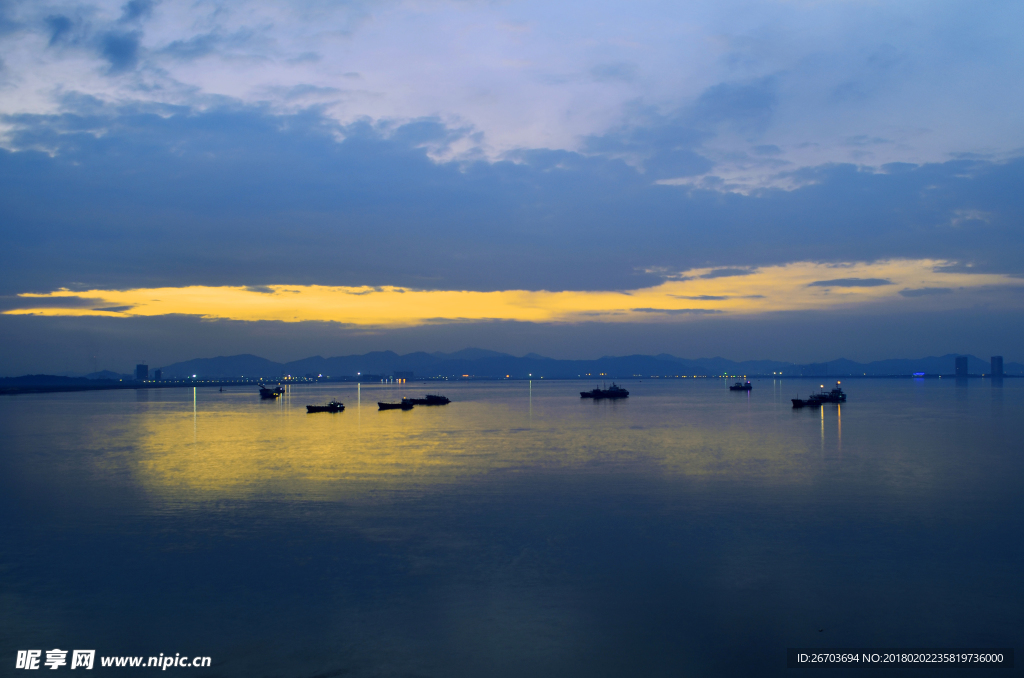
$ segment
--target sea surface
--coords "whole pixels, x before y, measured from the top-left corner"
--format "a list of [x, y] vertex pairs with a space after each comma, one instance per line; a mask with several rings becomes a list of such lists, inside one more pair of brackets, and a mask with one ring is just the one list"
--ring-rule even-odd
[[[626, 401], [595, 401], [578, 397], [595, 382], [531, 381], [292, 386], [279, 401], [261, 401], [252, 387], [39, 394], [0, 397], [0, 661], [13, 668], [17, 649], [96, 649], [97, 656], [210, 655], [211, 668], [94, 668], [95, 674], [260, 677], [992, 675], [991, 668], [786, 669], [787, 647], [1023, 647], [1024, 621], [1024, 380], [848, 380], [849, 403], [794, 411], [789, 402], [829, 381], [755, 379], [751, 393], [732, 393], [720, 378], [620, 381], [632, 394]], [[378, 412], [376, 402], [431, 392], [450, 396], [450, 406]], [[306, 414], [305, 407], [336, 397], [347, 405], [343, 413]]]

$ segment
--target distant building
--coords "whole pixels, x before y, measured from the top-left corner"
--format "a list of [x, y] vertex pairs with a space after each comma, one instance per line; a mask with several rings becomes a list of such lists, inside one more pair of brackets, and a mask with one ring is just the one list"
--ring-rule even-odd
[[139, 381], [148, 380], [149, 376], [149, 370], [148, 365], [144, 364], [137, 364], [135, 370], [135, 379]]
[[160, 369], [156, 369], [153, 373], [153, 379], [156, 381], [160, 381], [162, 378], [162, 370]]
[[963, 356], [955, 358], [955, 376], [958, 378], [966, 378], [968, 375], [968, 359], [966, 356]]
[[999, 378], [1003, 376], [1003, 356], [991, 356], [991, 362], [990, 373], [992, 377]]
[[398, 380], [399, 379], [410, 380], [414, 378], [414, 371], [394, 371], [393, 374], [394, 379]]

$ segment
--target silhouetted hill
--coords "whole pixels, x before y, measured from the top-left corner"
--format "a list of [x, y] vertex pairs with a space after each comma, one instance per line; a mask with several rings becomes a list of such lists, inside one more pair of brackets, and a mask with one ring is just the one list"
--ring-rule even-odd
[[457, 360], [461, 359], [472, 360], [483, 358], [506, 357], [511, 358], [511, 355], [499, 352], [476, 348], [468, 348], [455, 352], [446, 354], [441, 352], [435, 352], [430, 355], [443, 360]]
[[[165, 379], [190, 377], [194, 374], [202, 378], [260, 377], [274, 379], [287, 375], [296, 376], [354, 377], [359, 374], [391, 376], [394, 371], [413, 372], [417, 377], [456, 376], [524, 378], [528, 376], [552, 378], [605, 377], [609, 378], [732, 375], [769, 375], [780, 372], [783, 376], [872, 376], [909, 375], [916, 372], [947, 375], [953, 373], [956, 354], [916, 359], [895, 359], [863, 363], [843, 359], [803, 365], [779, 361], [762, 360], [737, 362], [720, 357], [695, 359], [685, 359], [667, 354], [616, 356], [605, 356], [595, 360], [558, 360], [531, 353], [521, 357], [479, 349], [466, 349], [451, 354], [418, 352], [402, 355], [389, 351], [327, 358], [316, 356], [286, 363], [277, 363], [252, 355], [226, 356], [182, 362], [162, 368]], [[969, 355], [969, 371], [973, 374], [988, 374], [990, 362]], [[1024, 375], [1024, 365], [1008, 362], [1004, 368], [1006, 374]]]
[[208, 378], [233, 377], [277, 377], [281, 375], [281, 364], [250, 354], [231, 356], [222, 356], [211, 358], [196, 359], [178, 363], [162, 368], [162, 379], [176, 379], [190, 377], [194, 375]]
[[121, 374], [108, 370], [102, 370], [102, 371], [90, 373], [84, 377], [91, 380], [108, 380], [115, 381], [119, 380], [132, 379], [132, 375], [125, 374]]
[[50, 388], [67, 387], [80, 387], [85, 388], [94, 387], [102, 383], [117, 383], [117, 380], [96, 380], [83, 377], [73, 377], [54, 375], [37, 374], [14, 377], [0, 378], [0, 388], [37, 386]]

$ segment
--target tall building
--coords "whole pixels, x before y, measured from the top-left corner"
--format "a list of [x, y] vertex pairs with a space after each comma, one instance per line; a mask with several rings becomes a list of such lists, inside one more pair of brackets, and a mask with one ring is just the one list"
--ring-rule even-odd
[[135, 370], [135, 379], [139, 381], [147, 380], [149, 376], [149, 370], [148, 365], [144, 364], [137, 364]]
[[991, 356], [991, 362], [990, 373], [993, 378], [1001, 378], [1003, 375], [1003, 356]]
[[955, 376], [958, 378], [966, 378], [968, 375], [968, 358], [965, 356], [955, 357]]
[[162, 370], [160, 369], [156, 369], [153, 373], [153, 379], [156, 381], [160, 381], [162, 377]]

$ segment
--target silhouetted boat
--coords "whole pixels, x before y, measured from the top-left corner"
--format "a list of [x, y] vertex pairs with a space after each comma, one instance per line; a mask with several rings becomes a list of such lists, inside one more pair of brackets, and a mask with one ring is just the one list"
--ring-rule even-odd
[[733, 385], [729, 386], [729, 391], [750, 391], [752, 388], [752, 384], [748, 381], [744, 383], [738, 381]]
[[426, 405], [430, 406], [435, 405], [445, 405], [451, 402], [449, 398], [441, 395], [428, 394], [421, 398], [403, 398], [403, 402], [410, 403], [416, 405]]
[[595, 399], [610, 398], [610, 399], [625, 398], [629, 396], [629, 391], [619, 387], [613, 382], [612, 386], [607, 389], [596, 388], [590, 391], [580, 392], [581, 398], [591, 398]]
[[827, 403], [841, 403], [846, 402], [847, 396], [839, 386], [840, 382], [838, 382], [836, 387], [827, 392], [823, 390], [816, 394], [812, 394], [805, 400], [797, 398], [791, 399], [794, 408], [811, 407], [817, 407]]
[[307, 405], [307, 413], [328, 412], [342, 412], [345, 408], [344, 404], [333, 399], [325, 405]]
[[379, 410], [394, 410], [392, 409], [410, 410], [414, 407], [413, 403], [406, 401], [396, 403], [392, 403], [378, 402]]
[[273, 399], [278, 397], [285, 393], [285, 389], [280, 385], [272, 389], [261, 385], [259, 387], [259, 392], [261, 399]]

